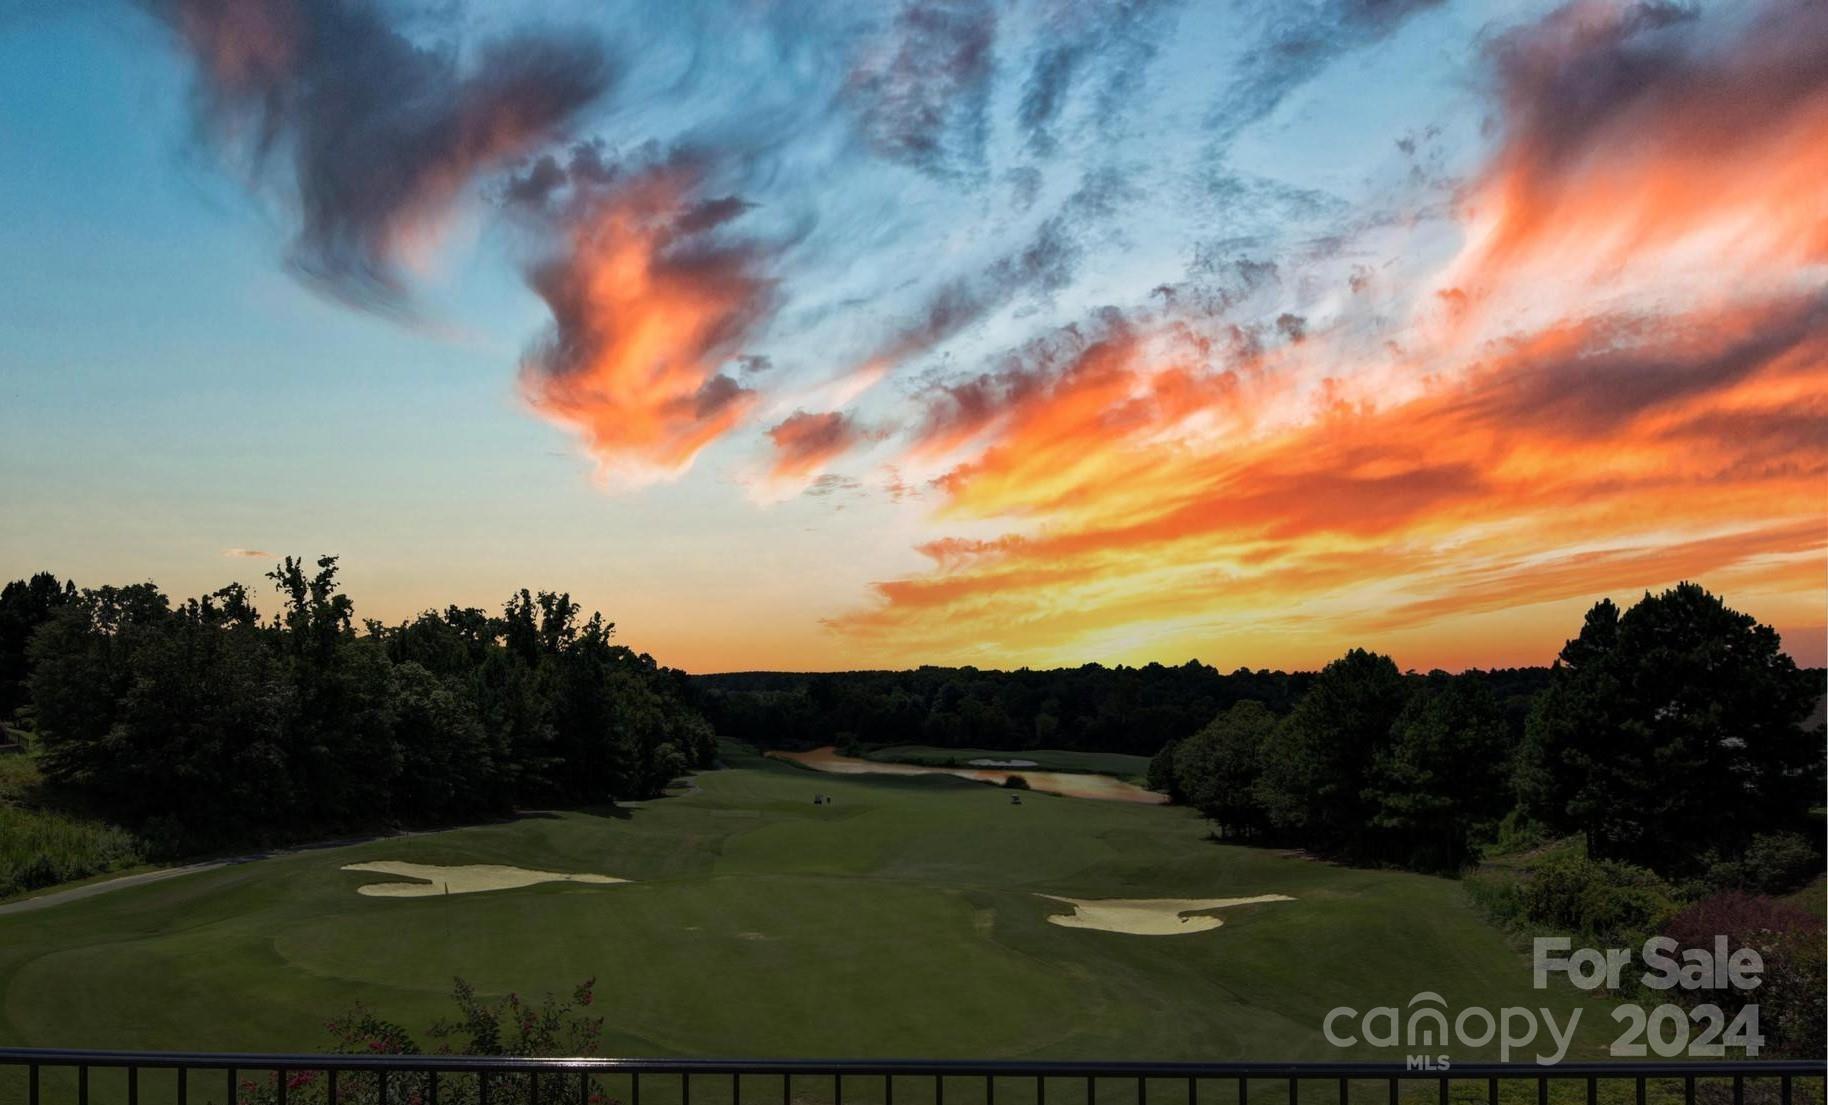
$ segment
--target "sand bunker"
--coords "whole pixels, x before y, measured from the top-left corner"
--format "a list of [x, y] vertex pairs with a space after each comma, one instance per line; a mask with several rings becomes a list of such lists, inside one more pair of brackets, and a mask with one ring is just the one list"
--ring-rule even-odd
[[985, 758], [967, 760], [967, 766], [978, 767], [1007, 768], [1030, 768], [1039, 766], [1036, 761], [1024, 759], [1008, 759], [1004, 760]]
[[502, 865], [473, 865], [443, 866], [394, 861], [377, 861], [345, 865], [341, 870], [371, 872], [424, 881], [371, 883], [358, 886], [357, 892], [367, 896], [410, 897], [471, 893], [519, 888], [548, 882], [561, 881], [595, 884], [619, 884], [629, 880], [596, 874], [575, 874], [534, 870]]
[[1073, 905], [1072, 914], [1055, 914], [1047, 917], [1048, 922], [1065, 927], [1084, 928], [1139, 935], [1177, 935], [1210, 930], [1222, 926], [1220, 917], [1205, 915], [1203, 911], [1250, 904], [1291, 901], [1291, 897], [1274, 894], [1224, 899], [1097, 899], [1085, 900], [1043, 894], [1039, 897]]

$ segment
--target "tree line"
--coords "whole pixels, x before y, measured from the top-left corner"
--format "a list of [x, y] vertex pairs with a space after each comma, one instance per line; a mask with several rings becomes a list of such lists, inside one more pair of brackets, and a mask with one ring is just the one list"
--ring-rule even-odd
[[1255, 698], [1286, 710], [1312, 675], [1243, 669], [1226, 676], [1195, 660], [1180, 666], [1105, 667], [1094, 663], [1066, 669], [1005, 671], [925, 666], [910, 670], [821, 673], [744, 672], [693, 677], [701, 706], [720, 733], [766, 747], [920, 744], [948, 748], [1036, 749], [1045, 748], [1151, 755], [1169, 738], [1192, 733], [1226, 705], [1241, 698]]
[[0, 703], [35, 743], [46, 781], [78, 803], [142, 834], [160, 853], [294, 840], [335, 832], [486, 817], [541, 803], [591, 804], [656, 796], [678, 775], [714, 762], [714, 733], [691, 703], [685, 676], [615, 641], [613, 625], [560, 593], [519, 591], [496, 613], [453, 606], [394, 625], [355, 621], [353, 603], [338, 587], [336, 557], [322, 557], [312, 566], [288, 557], [268, 575], [281, 598], [277, 616], [263, 619], [246, 589], [237, 584], [177, 604], [150, 583], [82, 589], [44, 574], [8, 585], [0, 597]]
[[1153, 782], [1200, 809], [1225, 837], [1291, 844], [1334, 856], [1441, 871], [1462, 869], [1494, 841], [1578, 835], [1591, 859], [1619, 861], [1675, 877], [1695, 877], [1707, 870], [1785, 862], [1806, 872], [1820, 865], [1803, 841], [1819, 833], [1809, 819], [1823, 792], [1823, 732], [1809, 720], [1823, 694], [1822, 672], [1799, 670], [1770, 630], [1695, 584], [1685, 583], [1622, 611], [1608, 599], [1591, 608], [1577, 637], [1567, 642], [1515, 731], [1489, 681], [1474, 673], [1403, 675], [1389, 657], [1355, 649], [1325, 667], [1286, 715], [1251, 700], [1231, 705], [1195, 734], [1165, 746], [1151, 764]]

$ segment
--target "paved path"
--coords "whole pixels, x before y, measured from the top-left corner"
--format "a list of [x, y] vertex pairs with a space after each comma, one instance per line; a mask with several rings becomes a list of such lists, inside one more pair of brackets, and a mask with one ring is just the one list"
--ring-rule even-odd
[[0, 916], [36, 911], [114, 891], [239, 864], [311, 851], [349, 846], [384, 839], [395, 839], [444, 830], [418, 831], [382, 834], [312, 843], [137, 873], [50, 892], [0, 905]]

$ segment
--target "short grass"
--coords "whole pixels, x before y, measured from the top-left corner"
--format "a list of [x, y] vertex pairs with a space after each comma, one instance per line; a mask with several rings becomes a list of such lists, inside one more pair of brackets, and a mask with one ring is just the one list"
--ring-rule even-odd
[[[1334, 1050], [1321, 1035], [1322, 1020], [1335, 1005], [1402, 1005], [1421, 990], [1439, 993], [1450, 1006], [1582, 1008], [1579, 1057], [1599, 1057], [1613, 1025], [1604, 1002], [1563, 990], [1533, 991], [1527, 960], [1473, 912], [1456, 882], [1400, 872], [1346, 868], [1211, 842], [1198, 818], [1182, 809], [1036, 795], [1015, 807], [997, 789], [946, 777], [815, 777], [799, 767], [733, 752], [730, 769], [700, 775], [692, 791], [627, 810], [554, 812], [499, 824], [265, 859], [0, 918], [0, 1045], [217, 1050], [314, 1050], [327, 1044], [322, 1022], [358, 1000], [416, 1029], [447, 1013], [451, 977], [462, 974], [488, 993], [557, 991], [595, 975], [608, 1052], [634, 1055], [1195, 1059], [1401, 1059], [1400, 1052]], [[360, 897], [353, 889], [376, 876], [339, 870], [346, 863], [383, 858], [445, 864], [492, 863], [614, 874], [639, 881], [613, 888], [555, 884], [495, 893], [410, 899]], [[1296, 901], [1229, 909], [1224, 928], [1194, 935], [1150, 938], [1059, 927], [1045, 921], [1057, 907], [1035, 892], [1081, 897], [1212, 897], [1283, 893]], [[1456, 1060], [1494, 1056], [1495, 1049], [1453, 1049]]]
[[1017, 759], [1034, 761], [1037, 770], [1107, 774], [1139, 783], [1146, 775], [1150, 758], [1125, 754], [1048, 749], [1018, 751], [972, 748], [950, 748], [916, 745], [895, 745], [873, 748], [863, 754], [863, 758], [883, 762], [946, 765], [951, 764], [964, 765], [974, 759], [1007, 760]]

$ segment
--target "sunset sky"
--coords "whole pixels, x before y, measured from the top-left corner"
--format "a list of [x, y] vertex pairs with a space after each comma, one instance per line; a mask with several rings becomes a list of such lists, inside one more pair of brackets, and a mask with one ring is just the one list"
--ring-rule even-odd
[[1170, 662], [1310, 668], [1360, 644], [1416, 669], [1547, 663], [1593, 601], [1697, 580], [1779, 630], [1799, 663], [1823, 663], [1828, 573], [1828, 4], [1809, 0], [1701, 4], [1431, 0], [913, 0], [898, 4], [227, 0], [0, 1], [0, 576], [48, 569], [87, 585], [152, 579], [179, 595], [258, 578], [280, 555], [340, 554], [359, 614], [391, 621], [449, 602], [495, 608], [516, 587], [566, 590], [664, 663], [699, 670]]

